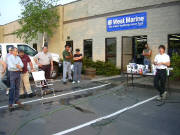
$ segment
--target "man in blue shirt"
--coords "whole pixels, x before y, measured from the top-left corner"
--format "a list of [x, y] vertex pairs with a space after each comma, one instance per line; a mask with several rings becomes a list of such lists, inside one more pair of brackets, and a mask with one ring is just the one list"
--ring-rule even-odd
[[21, 107], [23, 107], [23, 106], [19, 100], [19, 94], [20, 78], [20, 74], [22, 70], [23, 66], [23, 64], [19, 56], [17, 56], [18, 54], [18, 50], [17, 48], [13, 48], [13, 52], [12, 55], [10, 55], [7, 59], [8, 70], [10, 74], [10, 84], [9, 101], [9, 111], [12, 111], [13, 109], [13, 103], [17, 104]]

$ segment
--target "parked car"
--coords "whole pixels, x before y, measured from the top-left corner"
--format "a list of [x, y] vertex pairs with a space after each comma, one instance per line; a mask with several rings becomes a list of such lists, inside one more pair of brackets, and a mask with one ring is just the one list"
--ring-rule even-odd
[[[24, 50], [25, 54], [29, 55], [30, 58], [32, 62], [35, 69], [38, 70], [38, 66], [35, 62], [33, 57], [39, 52], [37, 51], [29, 45], [24, 43], [0, 43], [0, 53], [2, 56], [2, 58], [5, 62], [6, 60], [6, 56], [8, 52], [8, 49], [11, 47], [17, 47], [19, 49]], [[52, 76], [51, 76], [54, 80], [58, 75], [58, 73], [61, 66], [62, 65], [60, 61], [60, 57], [59, 55], [55, 53], [51, 53], [53, 60], [54, 66], [54, 70], [52, 72]], [[28, 64], [28, 69], [30, 69], [30, 67]]]

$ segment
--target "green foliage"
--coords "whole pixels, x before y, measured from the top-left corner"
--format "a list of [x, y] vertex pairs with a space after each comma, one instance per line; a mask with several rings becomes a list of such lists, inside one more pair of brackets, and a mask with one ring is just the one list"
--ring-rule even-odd
[[57, 28], [58, 27], [59, 17], [57, 10], [54, 6], [56, 2], [56, 0], [21, 0], [20, 3], [23, 7], [24, 8], [22, 13], [21, 14], [21, 19], [18, 21], [21, 27], [21, 28], [14, 32], [14, 34], [16, 34], [18, 38], [22, 39], [27, 43], [33, 40], [38, 38], [38, 34], [40, 33], [45, 34], [45, 32], [48, 36], [52, 36], [53, 34], [53, 29]]
[[173, 72], [172, 79], [180, 79], [180, 55], [174, 53], [171, 58], [171, 65], [173, 68]]
[[96, 74], [99, 75], [111, 76], [115, 75], [119, 75], [121, 73], [120, 69], [118, 69], [115, 65], [108, 62], [98, 61], [95, 62], [89, 59], [84, 58], [83, 61], [83, 71], [86, 67], [87, 68], [93, 67], [91, 68], [96, 68]]

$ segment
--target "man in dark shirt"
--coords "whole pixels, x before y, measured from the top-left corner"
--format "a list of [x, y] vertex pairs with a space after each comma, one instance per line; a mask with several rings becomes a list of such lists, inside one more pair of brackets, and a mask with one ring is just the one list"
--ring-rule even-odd
[[74, 55], [74, 59], [73, 57], [74, 63], [74, 69], [73, 80], [72, 84], [73, 82], [73, 84], [77, 82], [78, 83], [80, 83], [81, 76], [82, 66], [82, 57], [83, 59], [81, 52], [80, 54], [80, 49], [76, 49], [76, 53]]
[[34, 96], [33, 95], [30, 84], [29, 80], [29, 76], [28, 67], [27, 68], [28, 64], [29, 63], [31, 70], [32, 73], [34, 71], [32, 62], [31, 61], [31, 60], [28, 55], [25, 54], [23, 50], [20, 50], [19, 53], [19, 55], [24, 65], [23, 69], [21, 70], [23, 70], [21, 74], [21, 78], [20, 89], [20, 98], [25, 98], [26, 96], [26, 92], [27, 94], [30, 98]]
[[71, 70], [71, 61], [73, 56], [72, 55], [71, 48], [70, 50], [70, 45], [66, 44], [68, 45], [65, 45], [65, 50], [63, 52], [63, 83], [66, 84], [67, 73], [68, 73], [68, 77], [69, 81], [72, 81]]

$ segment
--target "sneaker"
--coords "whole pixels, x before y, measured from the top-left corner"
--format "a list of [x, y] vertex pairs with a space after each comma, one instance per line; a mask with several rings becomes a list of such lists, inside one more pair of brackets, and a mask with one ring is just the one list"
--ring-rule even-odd
[[75, 84], [77, 82], [73, 81], [72, 84]]
[[167, 91], [165, 91], [162, 95], [162, 99], [165, 100], [167, 97]]
[[9, 88], [7, 88], [6, 93], [6, 95], [9, 95]]
[[18, 97], [21, 99], [23, 99], [27, 97], [25, 96], [27, 95], [23, 94]]
[[77, 82], [78, 83], [80, 83], [79, 79]]
[[27, 97], [31, 98], [35, 96], [33, 93], [31, 93], [27, 95], [29, 96]]
[[162, 99], [163, 98], [159, 95], [156, 99], [156, 100], [161, 101]]
[[63, 82], [64, 85], [68, 83], [67, 82]]
[[73, 80], [71, 79], [67, 80], [70, 82], [73, 82]]
[[9, 112], [12, 112], [14, 108], [13, 107], [11, 103], [8, 107]]
[[21, 108], [25, 107], [24, 106], [21, 102], [18, 101], [14, 103], [16, 104]]

